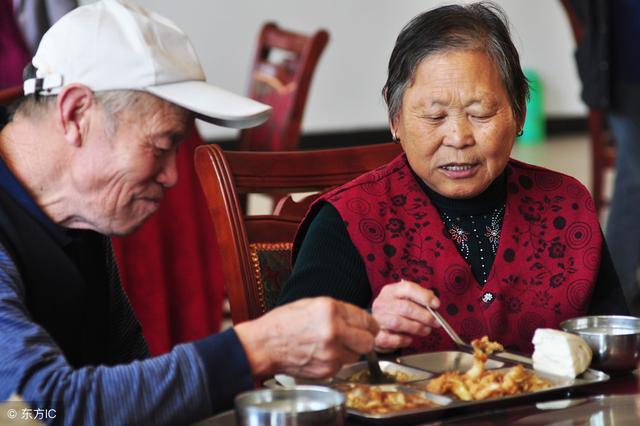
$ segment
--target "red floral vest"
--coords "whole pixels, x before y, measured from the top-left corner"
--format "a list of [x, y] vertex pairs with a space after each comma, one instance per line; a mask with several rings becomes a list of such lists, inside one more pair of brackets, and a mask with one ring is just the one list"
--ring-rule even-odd
[[[602, 239], [593, 201], [587, 189], [574, 178], [542, 168], [511, 160], [507, 166], [507, 198], [499, 244], [491, 271], [484, 286], [477, 282], [469, 266], [459, 253], [435, 207], [419, 185], [409, 167], [405, 155], [328, 193], [322, 198], [335, 206], [345, 222], [350, 237], [364, 261], [374, 298], [378, 295], [382, 287], [405, 278], [432, 290], [441, 300], [440, 312], [466, 341], [485, 335], [511, 349], [527, 353], [532, 351], [531, 339], [536, 328], [545, 327], [557, 328], [560, 321], [585, 314], [589, 303], [599, 268]], [[454, 345], [442, 329], [435, 329], [427, 338], [415, 338], [406, 353], [453, 349]], [[300, 242], [306, 226], [313, 215], [313, 208], [301, 228]]]

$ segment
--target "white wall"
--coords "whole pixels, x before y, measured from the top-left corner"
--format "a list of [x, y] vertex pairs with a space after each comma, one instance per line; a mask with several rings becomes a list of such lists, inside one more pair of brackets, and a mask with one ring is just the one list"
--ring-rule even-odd
[[[418, 13], [444, 3], [436, 0], [219, 0], [136, 0], [140, 4], [151, 8], [175, 21], [191, 38], [203, 64], [209, 81], [234, 91], [244, 93], [258, 31], [264, 21], [273, 20], [287, 28], [308, 33], [322, 27], [330, 32], [330, 41], [319, 62], [309, 96], [302, 131], [312, 132], [376, 128], [386, 126], [386, 116], [380, 90], [385, 81], [387, 61], [398, 33], [405, 23]], [[543, 81], [547, 116], [581, 116], [586, 111], [579, 99], [580, 88], [573, 59], [573, 38], [559, 0], [497, 0], [510, 17], [515, 42], [520, 52], [523, 66], [537, 70]], [[234, 137], [235, 131], [203, 124], [201, 130], [206, 138]]]

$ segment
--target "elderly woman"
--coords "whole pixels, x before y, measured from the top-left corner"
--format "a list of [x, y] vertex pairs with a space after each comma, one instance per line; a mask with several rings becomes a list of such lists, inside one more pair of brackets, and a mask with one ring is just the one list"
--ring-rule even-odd
[[505, 14], [491, 2], [440, 7], [417, 16], [400, 33], [389, 61], [388, 78], [382, 93], [388, 106], [392, 138], [400, 143], [405, 153], [388, 164], [325, 195], [311, 208], [296, 237], [294, 270], [280, 297], [279, 304], [310, 295], [330, 295], [370, 309], [382, 328], [375, 341], [380, 350], [403, 348], [410, 352], [450, 349], [454, 344], [435, 324], [424, 305], [435, 307], [466, 340], [486, 335], [512, 349], [530, 352], [533, 333], [537, 327], [557, 327], [561, 320], [585, 314], [628, 313], [601, 231], [589, 192], [580, 182], [566, 175], [510, 159], [513, 144], [524, 123], [529, 85], [521, 70], [518, 53], [511, 40]]

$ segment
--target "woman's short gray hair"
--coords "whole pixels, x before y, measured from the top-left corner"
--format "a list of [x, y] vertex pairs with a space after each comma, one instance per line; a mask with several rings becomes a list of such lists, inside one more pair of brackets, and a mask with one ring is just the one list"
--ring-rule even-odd
[[523, 124], [526, 111], [526, 101], [529, 95], [529, 84], [521, 68], [518, 53], [511, 39], [507, 17], [503, 10], [493, 2], [481, 2], [465, 5], [448, 5], [431, 10], [414, 17], [400, 32], [388, 64], [388, 77], [382, 93], [388, 108], [389, 119], [393, 122], [400, 111], [405, 90], [412, 84], [417, 68], [423, 60], [431, 55], [452, 50], [480, 50], [485, 52], [497, 66], [501, 79], [508, 94], [515, 120], [519, 125]]

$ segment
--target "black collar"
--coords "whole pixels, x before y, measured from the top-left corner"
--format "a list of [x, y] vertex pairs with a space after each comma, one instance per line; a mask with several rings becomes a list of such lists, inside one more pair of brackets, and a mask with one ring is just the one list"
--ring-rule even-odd
[[72, 236], [67, 228], [62, 227], [52, 221], [37, 204], [29, 193], [16, 178], [2, 158], [0, 158], [0, 185], [17, 203], [37, 220], [60, 245], [64, 247], [72, 242]]
[[472, 198], [466, 199], [455, 199], [443, 196], [432, 189], [412, 170], [414, 176], [420, 185], [439, 211], [446, 211], [458, 215], [467, 215], [484, 214], [501, 207], [505, 204], [507, 191], [506, 184], [506, 173], [503, 171], [490, 185], [484, 192]]

